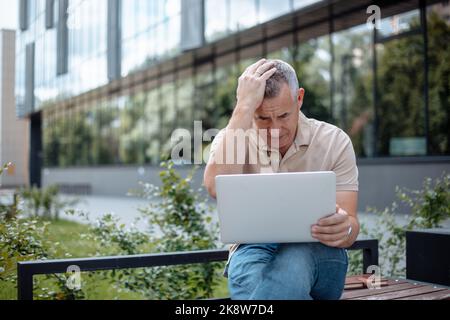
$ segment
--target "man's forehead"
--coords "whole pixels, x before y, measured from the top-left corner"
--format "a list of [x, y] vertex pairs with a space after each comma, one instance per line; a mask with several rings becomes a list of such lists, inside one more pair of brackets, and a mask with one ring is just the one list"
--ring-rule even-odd
[[255, 114], [260, 115], [270, 114], [275, 113], [283, 113], [291, 111], [293, 107], [292, 101], [289, 99], [282, 101], [281, 101], [277, 99], [264, 99], [270, 101], [263, 101], [262, 105], [255, 111]]

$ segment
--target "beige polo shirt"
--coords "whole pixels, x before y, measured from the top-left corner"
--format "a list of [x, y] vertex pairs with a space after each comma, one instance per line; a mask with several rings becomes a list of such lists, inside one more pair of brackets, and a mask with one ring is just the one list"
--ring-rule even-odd
[[[307, 117], [300, 111], [297, 133], [293, 143], [288, 150], [282, 159], [277, 150], [271, 150], [267, 145], [256, 138], [256, 135], [250, 135], [246, 147], [247, 153], [257, 153], [256, 160], [249, 161], [249, 156], [246, 157], [244, 167], [244, 173], [291, 172], [332, 171], [336, 173], [336, 191], [358, 191], [358, 170], [356, 164], [356, 159], [352, 143], [347, 134], [342, 130], [334, 125]], [[223, 138], [225, 133], [225, 128], [218, 133], [212, 143], [210, 153], [209, 162], [212, 162], [219, 143]], [[239, 244], [231, 245], [229, 258], [237, 248]]]

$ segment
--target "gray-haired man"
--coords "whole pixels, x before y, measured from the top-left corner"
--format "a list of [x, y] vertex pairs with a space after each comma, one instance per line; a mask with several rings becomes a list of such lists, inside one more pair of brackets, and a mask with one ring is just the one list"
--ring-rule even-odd
[[[312, 236], [320, 241], [316, 243], [275, 244], [235, 244], [230, 251], [230, 256], [225, 272], [229, 278], [229, 288], [232, 299], [336, 299], [340, 298], [344, 285], [348, 262], [346, 248], [352, 245], [360, 231], [357, 215], [358, 174], [353, 146], [347, 134], [333, 125], [313, 119], [307, 119], [301, 111], [305, 90], [299, 87], [296, 73], [290, 65], [280, 60], [270, 60], [262, 59], [246, 69], [239, 79], [237, 94], [237, 104], [226, 128], [217, 135], [212, 144], [210, 158], [205, 171], [204, 183], [211, 196], [215, 198], [215, 176], [221, 174], [261, 173], [268, 162], [272, 172], [335, 171], [337, 180], [336, 213], [320, 220], [311, 229]], [[257, 129], [265, 133], [264, 139], [250, 139], [244, 148], [236, 151], [248, 153], [256, 149], [259, 157], [256, 163], [223, 162], [224, 156], [232, 147], [235, 152], [235, 130], [250, 130]], [[302, 210], [302, 204], [298, 202], [299, 214]], [[249, 159], [247, 153], [244, 158]]]

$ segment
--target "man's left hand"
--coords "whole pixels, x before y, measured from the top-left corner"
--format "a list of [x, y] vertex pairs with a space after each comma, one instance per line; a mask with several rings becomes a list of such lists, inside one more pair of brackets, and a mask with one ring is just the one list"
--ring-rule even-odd
[[347, 212], [341, 208], [336, 204], [336, 213], [318, 220], [317, 224], [316, 224], [311, 227], [311, 231], [312, 237], [318, 240], [322, 243], [328, 246], [333, 247], [342, 247], [349, 238], [349, 232], [351, 225], [351, 220]]

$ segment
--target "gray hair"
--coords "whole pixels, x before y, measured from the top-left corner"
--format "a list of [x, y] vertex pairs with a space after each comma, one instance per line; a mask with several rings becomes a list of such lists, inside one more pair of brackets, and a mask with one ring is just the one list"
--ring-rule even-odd
[[266, 86], [265, 91], [264, 98], [272, 98], [277, 97], [280, 93], [281, 88], [283, 84], [288, 84], [291, 91], [292, 96], [295, 100], [297, 98], [297, 94], [299, 87], [298, 79], [295, 71], [293, 67], [289, 64], [281, 60], [275, 59], [271, 59], [267, 61], [271, 61], [274, 62], [274, 66], [277, 70], [266, 82]]

